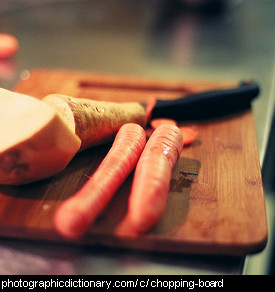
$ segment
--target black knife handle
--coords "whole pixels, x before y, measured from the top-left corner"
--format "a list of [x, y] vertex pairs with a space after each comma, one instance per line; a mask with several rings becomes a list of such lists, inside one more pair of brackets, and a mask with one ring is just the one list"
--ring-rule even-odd
[[193, 94], [191, 94], [181, 98], [173, 100], [157, 100], [157, 101], [152, 111], [151, 119], [158, 118], [171, 118], [182, 121], [187, 120], [199, 120], [213, 118], [229, 114], [249, 108], [252, 100], [259, 95], [260, 89], [258, 83], [251, 81], [244, 81], [240, 83], [239, 87], [228, 89], [216, 90]]

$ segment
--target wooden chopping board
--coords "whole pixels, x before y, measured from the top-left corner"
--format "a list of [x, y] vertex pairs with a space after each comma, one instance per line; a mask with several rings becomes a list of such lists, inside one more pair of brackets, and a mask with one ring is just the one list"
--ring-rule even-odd
[[[159, 223], [148, 233], [137, 237], [130, 234], [118, 234], [114, 231], [124, 217], [127, 206], [127, 198], [131, 187], [132, 175], [128, 178], [99, 218], [82, 239], [73, 243], [82, 244], [97, 244], [155, 251], [187, 253], [243, 255], [258, 252], [264, 248], [267, 240], [267, 230], [265, 205], [254, 123], [252, 112], [248, 109], [230, 116], [200, 122], [192, 121], [188, 124], [198, 132], [197, 140], [190, 147], [184, 147], [180, 158], [174, 169], [166, 211]], [[66, 241], [54, 231], [52, 219], [55, 211], [62, 201], [72, 195], [82, 186], [97, 167], [111, 146], [106, 145], [87, 150], [77, 155], [63, 172], [48, 179], [23, 186], [0, 186], [0, 235], [4, 236], [31, 239], [57, 241]], [[129, 101], [135, 100], [142, 102], [151, 97], [166, 98], [175, 98], [190, 92], [197, 92], [210, 89], [224, 88], [238, 84], [233, 82], [218, 82], [168, 81], [70, 71], [56, 70], [34, 70], [15, 87], [14, 91], [31, 95], [40, 98], [52, 93], [59, 93], [74, 96], [102, 100]]]

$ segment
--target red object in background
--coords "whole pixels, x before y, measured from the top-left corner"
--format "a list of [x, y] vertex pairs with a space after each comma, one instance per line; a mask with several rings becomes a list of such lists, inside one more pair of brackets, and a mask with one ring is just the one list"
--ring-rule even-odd
[[9, 34], [1, 33], [0, 34], [0, 59], [7, 59], [12, 57], [17, 53], [19, 45], [18, 40], [13, 36]]

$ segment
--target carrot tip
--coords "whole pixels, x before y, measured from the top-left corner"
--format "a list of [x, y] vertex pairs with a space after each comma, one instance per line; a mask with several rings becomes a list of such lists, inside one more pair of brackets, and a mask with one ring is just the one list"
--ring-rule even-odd
[[139, 232], [134, 227], [131, 223], [127, 214], [126, 216], [119, 224], [116, 228], [115, 230], [115, 234], [120, 235], [125, 235], [135, 237], [139, 235]]
[[62, 212], [57, 212], [55, 217], [54, 220], [55, 227], [58, 232], [64, 237], [70, 239], [77, 239], [83, 235], [86, 232], [90, 225], [83, 214], [77, 210], [69, 210], [71, 209], [64, 210], [64, 209], [60, 211]]
[[131, 220], [131, 226], [133, 230], [134, 230], [136, 234], [142, 234], [148, 232], [151, 228], [152, 227], [150, 223], [151, 223], [151, 222], [147, 220], [147, 222], [144, 220], [142, 221], [143, 218], [140, 219], [142, 220], [137, 221]]

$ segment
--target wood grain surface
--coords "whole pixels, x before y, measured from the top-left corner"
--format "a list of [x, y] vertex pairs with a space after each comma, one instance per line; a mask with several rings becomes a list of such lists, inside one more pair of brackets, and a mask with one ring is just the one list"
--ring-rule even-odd
[[[261, 251], [265, 246], [267, 239], [267, 229], [264, 198], [253, 116], [251, 110], [246, 110], [232, 115], [205, 121], [191, 121], [187, 124], [195, 129], [198, 134], [196, 141], [190, 147], [184, 147], [180, 158], [174, 169], [166, 211], [163, 217], [153, 229], [146, 234], [137, 236], [125, 233], [118, 233], [115, 230], [125, 215], [132, 178], [131, 174], [113, 199], [86, 235], [73, 244], [95, 244], [156, 251], [187, 253], [242, 255]], [[4, 236], [39, 240], [66, 241], [54, 231], [52, 219], [55, 211], [62, 201], [72, 195], [82, 186], [97, 167], [111, 146], [105, 145], [92, 148], [77, 154], [66, 169], [53, 177], [24, 186], [0, 186], [0, 235]], [[28, 77], [18, 83], [14, 90], [40, 98], [52, 93], [58, 93], [99, 100], [126, 101], [138, 101], [143, 102], [152, 97], [171, 99], [188, 93], [236, 85], [236, 82], [211, 82], [159, 80], [71, 71], [45, 70], [33, 70]], [[147, 129], [149, 135], [151, 129]]]

